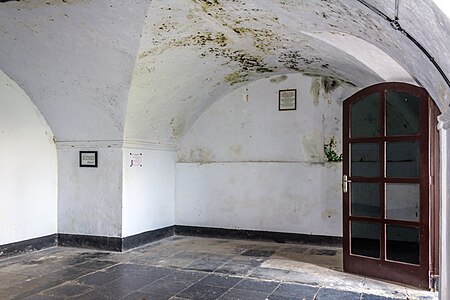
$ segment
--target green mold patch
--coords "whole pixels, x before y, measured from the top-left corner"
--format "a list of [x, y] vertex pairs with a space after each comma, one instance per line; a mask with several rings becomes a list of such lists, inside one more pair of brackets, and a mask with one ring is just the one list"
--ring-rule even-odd
[[202, 10], [206, 13], [210, 14], [210, 11], [213, 9], [217, 8], [218, 5], [219, 7], [219, 1], [217, 0], [193, 0], [193, 2], [201, 5]]
[[275, 34], [272, 30], [264, 29], [257, 29], [246, 27], [232, 27], [232, 30], [240, 36], [249, 36], [253, 41], [254, 46], [258, 49], [265, 53], [272, 51], [276, 51], [282, 41], [277, 34]]
[[256, 70], [254, 71], [261, 70], [258, 72], [265, 72], [267, 68], [266, 65], [261, 57], [252, 55], [242, 50], [231, 51], [231, 49], [229, 53], [228, 51], [223, 55], [233, 61], [239, 63], [242, 69], [242, 70], [247, 71]]
[[[320, 95], [322, 94], [323, 96], [331, 93], [335, 90], [340, 86], [345, 85], [355, 86], [353, 83], [343, 80], [332, 77], [326, 76], [311, 75], [305, 74], [304, 75], [312, 76], [314, 77], [311, 82], [310, 92], [312, 96], [313, 100], [314, 106], [319, 106]], [[323, 93], [320, 92], [323, 91]]]
[[269, 73], [274, 72], [275, 68], [270, 67], [265, 63], [261, 57], [252, 55], [244, 51], [240, 50], [233, 51], [228, 49], [219, 55], [223, 56], [228, 59], [232, 62], [238, 63], [239, 67], [239, 71], [238, 71], [241, 75], [241, 77], [247, 79], [250, 74], [255, 73]]
[[283, 64], [287, 69], [299, 72], [301, 72], [304, 70], [299, 66], [305, 66], [314, 65], [320, 63], [321, 65], [322, 61], [319, 57], [305, 57], [301, 51], [288, 51], [290, 52], [285, 52], [280, 54], [278, 61], [279, 62]]
[[215, 33], [209, 32], [199, 32], [195, 35], [191, 35], [181, 40], [176, 41], [172, 44], [175, 46], [205, 46], [210, 44], [215, 45], [220, 47], [224, 47], [228, 44], [228, 40], [225, 34], [219, 32]]
[[242, 82], [244, 82], [248, 80], [248, 74], [242, 74], [241, 72], [237, 71], [232, 73], [231, 73], [226, 76], [225, 75], [224, 81], [232, 85]]
[[[192, 0], [201, 8], [196, 10], [200, 10], [205, 13], [210, 17], [214, 19], [219, 26], [223, 26], [223, 31], [227, 32], [231, 30], [235, 32], [239, 38], [249, 38], [253, 40], [253, 44], [256, 49], [265, 53], [272, 51], [276, 51], [283, 42], [282, 38], [271, 29], [270, 28], [276, 24], [279, 24], [278, 17], [269, 11], [263, 11], [257, 8], [247, 8], [245, 1], [235, 0], [228, 0], [235, 5], [240, 5], [240, 10], [243, 14], [233, 18], [233, 11], [228, 11], [227, 6], [223, 3], [224, 1], [219, 2], [218, 0]], [[252, 28], [251, 23], [257, 23], [264, 28]]]
[[225, 79], [226, 82], [233, 84], [248, 80], [248, 76], [253, 73], [270, 73], [275, 71], [275, 68], [268, 66], [260, 56], [253, 55], [243, 50], [237, 50], [226, 47], [229, 42], [227, 37], [224, 33], [216, 32], [218, 33], [208, 32], [197, 32], [197, 34], [189, 36], [181, 40], [173, 42], [172, 45], [178, 47], [187, 47], [198, 46], [203, 48], [208, 46], [200, 55], [201, 57], [212, 56], [216, 58], [223, 58], [229, 61], [227, 63], [237, 63], [239, 69], [228, 75]]
[[270, 78], [270, 82], [273, 83], [279, 83], [284, 81], [288, 79], [288, 76], [286, 75], [282, 75], [278, 76]]
[[194, 2], [199, 3], [201, 4], [209, 7], [219, 5], [219, 1], [217, 0], [194, 0]]
[[234, 51], [228, 50], [221, 54], [221, 56], [225, 57], [232, 62], [236, 62], [239, 66], [239, 70], [232, 73], [226, 76], [224, 80], [231, 84], [235, 84], [240, 82], [247, 81], [251, 74], [260, 73], [269, 73], [274, 72], [276, 68], [270, 67], [265, 63], [261, 57], [255, 56], [240, 50]]
[[328, 77], [322, 77], [321, 83], [324, 91], [326, 92], [324, 93], [329, 93], [333, 91], [341, 85], [340, 81], [336, 79]]

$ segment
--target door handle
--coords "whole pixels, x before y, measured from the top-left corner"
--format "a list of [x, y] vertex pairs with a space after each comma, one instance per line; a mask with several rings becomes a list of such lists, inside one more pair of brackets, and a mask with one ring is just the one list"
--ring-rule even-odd
[[342, 187], [343, 193], [347, 193], [348, 191], [348, 184], [352, 181], [350, 180], [349, 180], [347, 175], [343, 175], [342, 182]]

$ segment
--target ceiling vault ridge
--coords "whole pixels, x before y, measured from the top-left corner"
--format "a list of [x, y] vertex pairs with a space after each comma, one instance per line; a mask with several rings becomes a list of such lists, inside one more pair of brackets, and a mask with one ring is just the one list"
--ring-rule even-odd
[[425, 47], [418, 41], [407, 31], [400, 25], [398, 17], [398, 12], [399, 0], [396, 0], [395, 5], [395, 18], [393, 19], [374, 6], [370, 4], [364, 0], [356, 0], [390, 23], [391, 27], [395, 30], [398, 31], [407, 37], [416, 47], [420, 49], [423, 54], [427, 57], [440, 74], [450, 89], [450, 80], [435, 59]]

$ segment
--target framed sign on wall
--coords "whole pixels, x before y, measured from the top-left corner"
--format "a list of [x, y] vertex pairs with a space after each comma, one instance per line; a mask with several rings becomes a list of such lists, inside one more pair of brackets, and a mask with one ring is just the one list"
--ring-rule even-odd
[[130, 167], [142, 167], [143, 165], [143, 154], [141, 153], [130, 153]]
[[96, 151], [79, 151], [79, 163], [80, 167], [92, 167], [97, 168], [98, 166], [98, 152]]
[[279, 111], [285, 111], [296, 110], [296, 100], [297, 102], [296, 93], [296, 89], [289, 89], [285, 90], [280, 90], [279, 93]]

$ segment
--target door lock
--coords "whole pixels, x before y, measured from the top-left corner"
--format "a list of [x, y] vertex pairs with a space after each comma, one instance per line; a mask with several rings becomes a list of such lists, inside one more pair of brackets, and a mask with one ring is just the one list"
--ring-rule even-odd
[[348, 183], [352, 182], [350, 181], [352, 180], [349, 180], [347, 175], [343, 175], [342, 184], [342, 188], [344, 193], [347, 193], [348, 191]]

